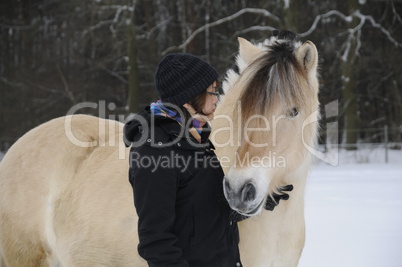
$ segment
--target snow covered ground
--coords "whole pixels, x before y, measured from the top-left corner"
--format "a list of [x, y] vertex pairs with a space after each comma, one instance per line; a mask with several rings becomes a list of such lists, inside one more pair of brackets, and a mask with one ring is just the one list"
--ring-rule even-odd
[[298, 267], [402, 267], [402, 152], [394, 152], [392, 163], [383, 163], [377, 164], [369, 163], [359, 164], [352, 161], [335, 166], [320, 164], [314, 165], [308, 180], [306, 191], [305, 213], [306, 221], [306, 244]]

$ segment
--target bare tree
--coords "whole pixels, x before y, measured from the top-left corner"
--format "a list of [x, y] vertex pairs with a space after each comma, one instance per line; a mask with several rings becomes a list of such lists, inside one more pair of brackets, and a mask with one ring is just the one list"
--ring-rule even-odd
[[[345, 129], [345, 142], [353, 144], [365, 137], [348, 129], [381, 127], [386, 124], [395, 129], [402, 124], [401, 92], [402, 76], [400, 65], [402, 58], [402, 3], [397, 1], [353, 1], [339, 2], [327, 0], [318, 2], [289, 0], [267, 1], [260, 0], [249, 2], [243, 0], [229, 1], [178, 1], [144, 0], [61, 1], [57, 0], [19, 1], [4, 0], [0, 2], [0, 138], [15, 139], [30, 128], [51, 118], [65, 114], [72, 105], [84, 101], [96, 101], [103, 100], [115, 103], [117, 108], [113, 112], [136, 112], [157, 97], [153, 82], [156, 65], [165, 54], [172, 52], [191, 52], [211, 62], [222, 74], [231, 65], [237, 50], [236, 36], [241, 36], [256, 42], [268, 37], [273, 30], [283, 28], [296, 31], [302, 39], [310, 39], [316, 44], [320, 53], [322, 83], [320, 97], [323, 104], [340, 98], [339, 124]], [[393, 139], [400, 140], [400, 133], [396, 130]], [[82, 110], [96, 115], [97, 110]]]

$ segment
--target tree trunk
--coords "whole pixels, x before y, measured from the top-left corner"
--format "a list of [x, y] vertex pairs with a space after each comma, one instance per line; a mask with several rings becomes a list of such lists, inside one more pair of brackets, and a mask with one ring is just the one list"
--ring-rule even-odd
[[289, 0], [289, 6], [284, 8], [284, 21], [285, 25], [284, 29], [292, 31], [296, 33], [300, 33], [300, 19], [299, 21], [301, 9], [300, 0], [295, 0], [291, 1]]
[[[359, 126], [357, 112], [356, 85], [356, 80], [355, 73], [357, 57], [355, 52], [357, 45], [357, 33], [353, 33], [354, 36], [349, 36], [350, 39], [348, 41], [350, 46], [348, 51], [345, 51], [341, 59], [342, 87], [342, 93], [344, 108], [344, 125], [346, 149], [349, 150], [355, 150], [358, 137], [358, 132]], [[352, 14], [358, 7], [358, 0], [349, 0], [347, 5], [348, 9], [348, 13]], [[357, 26], [358, 20], [354, 18], [350, 26], [350, 28]]]
[[128, 54], [129, 60], [128, 83], [128, 111], [131, 113], [135, 113], [139, 111], [139, 93], [140, 87], [139, 89], [138, 60], [137, 61], [138, 53], [138, 47], [136, 37], [136, 27], [134, 17], [134, 12], [133, 12], [130, 25], [128, 25]]

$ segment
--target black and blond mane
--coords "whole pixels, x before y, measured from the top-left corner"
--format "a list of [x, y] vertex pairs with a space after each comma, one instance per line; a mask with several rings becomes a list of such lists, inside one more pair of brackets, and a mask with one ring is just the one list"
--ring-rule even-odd
[[[300, 45], [295, 34], [290, 32], [281, 32], [271, 38], [269, 43], [265, 46], [264, 51], [253, 63], [248, 66], [242, 75], [246, 75], [251, 78], [247, 83], [240, 97], [240, 102], [242, 109], [242, 118], [249, 118], [251, 114], [270, 114], [270, 110], [276, 108], [276, 105], [280, 105], [289, 110], [301, 107], [305, 101], [306, 94], [300, 88], [300, 78], [302, 77], [306, 80], [306, 74], [302, 67], [297, 60], [294, 52]], [[253, 75], [248, 76], [248, 73], [253, 73]]]

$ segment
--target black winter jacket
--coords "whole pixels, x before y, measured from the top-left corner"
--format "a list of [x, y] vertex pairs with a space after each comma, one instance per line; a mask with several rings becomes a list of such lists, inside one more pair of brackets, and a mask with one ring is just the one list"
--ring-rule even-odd
[[215, 153], [212, 143], [208, 140], [209, 128], [205, 128], [201, 135], [202, 139], [201, 145], [189, 134], [181, 136], [182, 127], [173, 119], [161, 116], [152, 116], [148, 107], [125, 125], [124, 131], [126, 145], [132, 144], [130, 152], [130, 161], [129, 180], [133, 188], [135, 208], [139, 217], [138, 226], [139, 241], [138, 252], [148, 263], [152, 267], [236, 267], [241, 266], [238, 246], [239, 238], [237, 224], [237, 217], [228, 205], [223, 193], [222, 182], [224, 174]]

